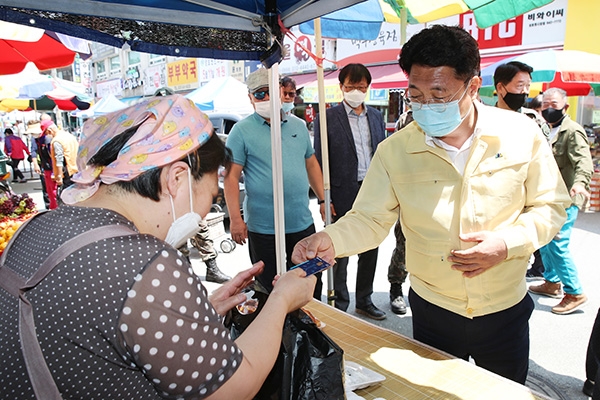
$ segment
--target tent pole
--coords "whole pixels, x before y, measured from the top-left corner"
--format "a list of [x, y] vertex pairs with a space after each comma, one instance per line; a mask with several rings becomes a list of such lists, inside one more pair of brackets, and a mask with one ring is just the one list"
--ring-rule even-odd
[[278, 63], [274, 63], [269, 70], [269, 79], [271, 114], [270, 124], [271, 126], [271, 134], [273, 193], [274, 215], [275, 239], [275, 249], [277, 265], [277, 273], [281, 275], [287, 270], [286, 265], [285, 230], [284, 198], [283, 187], [283, 172], [281, 142], [281, 117]]
[[[327, 130], [326, 107], [326, 102], [324, 86], [324, 74], [322, 60], [322, 55], [321, 20], [318, 18], [314, 20], [315, 42], [317, 61], [318, 100], [319, 104], [319, 118], [321, 145], [322, 165], [325, 201], [325, 226], [331, 224], [330, 193], [330, 179], [328, 153], [328, 139]], [[335, 306], [335, 298], [333, 268], [327, 269], [327, 301], [331, 306]]]

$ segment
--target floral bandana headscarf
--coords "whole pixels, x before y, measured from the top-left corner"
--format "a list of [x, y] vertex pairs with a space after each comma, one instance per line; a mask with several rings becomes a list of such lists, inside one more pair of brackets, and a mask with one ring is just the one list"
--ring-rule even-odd
[[[108, 114], [88, 121], [84, 124], [79, 142], [77, 162], [79, 172], [72, 177], [74, 185], [63, 191], [61, 197], [66, 204], [75, 204], [92, 196], [98, 189], [100, 183], [111, 184], [118, 181], [129, 181], [148, 170], [164, 166], [181, 159], [208, 141], [213, 130], [212, 125], [207, 116], [199, 110], [192, 101], [180, 95], [150, 98], [126, 109]], [[137, 130], [120, 151], [116, 160], [104, 167], [87, 166], [88, 161], [108, 142], [125, 131], [136, 126]]]

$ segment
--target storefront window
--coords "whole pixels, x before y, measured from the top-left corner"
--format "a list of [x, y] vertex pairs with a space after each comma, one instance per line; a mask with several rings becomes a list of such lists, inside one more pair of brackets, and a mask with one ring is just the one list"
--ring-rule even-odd
[[138, 52], [132, 51], [128, 53], [128, 64], [129, 66], [136, 65], [141, 63], [141, 54]]
[[106, 67], [105, 60], [103, 60], [95, 63], [96, 67], [96, 72], [98, 75], [102, 74], [106, 72]]
[[110, 58], [110, 71], [111, 73], [120, 72], [121, 67], [120, 58], [119, 56], [115, 56], [115, 57]]

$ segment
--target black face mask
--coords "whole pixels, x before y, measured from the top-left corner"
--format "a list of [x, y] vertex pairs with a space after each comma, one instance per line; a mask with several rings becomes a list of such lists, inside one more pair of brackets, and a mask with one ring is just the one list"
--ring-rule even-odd
[[508, 107], [514, 111], [516, 111], [520, 109], [524, 104], [527, 96], [527, 94], [523, 93], [518, 94], [509, 92], [507, 92], [505, 96], [503, 98], [504, 102], [508, 105]]
[[548, 108], [542, 111], [542, 115], [547, 122], [551, 124], [554, 124], [561, 120], [564, 116], [563, 112], [564, 108], [564, 107], [560, 109]]

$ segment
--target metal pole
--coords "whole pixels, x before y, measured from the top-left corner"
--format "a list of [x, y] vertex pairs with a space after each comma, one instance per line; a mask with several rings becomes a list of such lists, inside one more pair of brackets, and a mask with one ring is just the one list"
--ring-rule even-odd
[[[321, 159], [322, 166], [325, 201], [325, 226], [331, 224], [330, 191], [330, 179], [328, 154], [328, 139], [327, 130], [326, 107], [325, 91], [324, 86], [324, 74], [322, 61], [322, 55], [321, 20], [318, 18], [314, 20], [315, 36], [315, 44], [317, 60], [318, 95], [319, 109], [319, 118], [321, 145]], [[327, 303], [333, 306], [335, 305], [335, 292], [333, 284], [334, 279], [332, 267], [327, 270]]]

